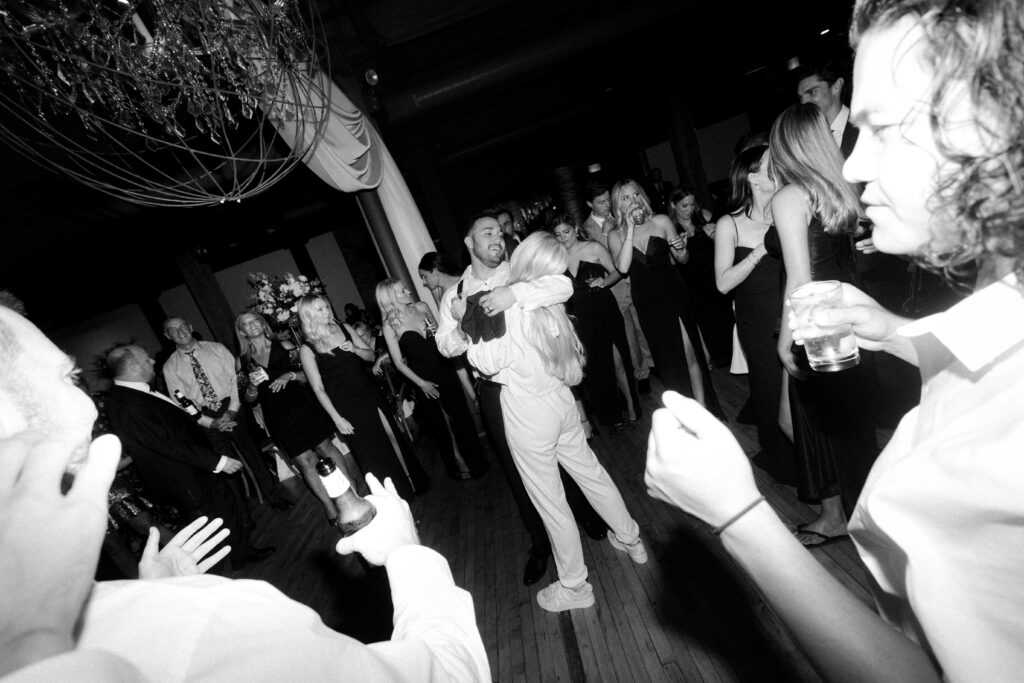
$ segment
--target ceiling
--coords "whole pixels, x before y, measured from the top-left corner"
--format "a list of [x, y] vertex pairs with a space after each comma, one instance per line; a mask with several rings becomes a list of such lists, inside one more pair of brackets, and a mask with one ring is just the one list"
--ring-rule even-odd
[[[786, 74], [787, 59], [816, 52], [844, 54], [845, 26], [852, 3], [798, 0], [763, 3], [653, 0], [629, 3], [600, 0], [318, 0], [317, 7], [325, 30], [330, 72], [354, 100], [373, 115], [392, 154], [407, 173], [414, 195], [422, 192], [416, 179], [433, 172], [458, 216], [498, 199], [522, 196], [544, 184], [555, 166], [604, 160], [628, 164], [642, 148], [667, 139], [669, 93], [684, 93], [696, 128], [744, 112], [757, 125], [765, 125], [793, 96]], [[279, 229], [316, 231], [340, 214], [359, 224], [351, 197], [338, 195], [301, 167], [268, 191], [234, 206], [205, 209], [148, 209], [106, 197], [28, 162], [10, 150], [0, 148], [3, 201], [0, 283], [26, 300], [33, 316], [50, 325], [70, 323], [180, 282], [166, 245], [177, 243], [200, 248], [216, 263], [240, 262], [281, 237]], [[379, 83], [371, 88], [364, 77], [368, 68], [377, 72]], [[289, 218], [303, 213], [314, 218], [300, 221]]]

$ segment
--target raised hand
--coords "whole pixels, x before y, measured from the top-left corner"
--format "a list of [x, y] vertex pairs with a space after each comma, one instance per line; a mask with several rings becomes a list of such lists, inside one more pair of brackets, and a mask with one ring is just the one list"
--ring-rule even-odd
[[207, 554], [223, 541], [231, 531], [226, 528], [219, 529], [223, 523], [220, 518], [207, 522], [208, 518], [202, 515], [176, 534], [162, 549], [158, 549], [159, 533], [156, 528], [152, 527], [139, 564], [139, 579], [157, 579], [170, 577], [195, 575], [204, 573], [228, 555], [232, 546], [225, 546], [206, 559]]
[[120, 441], [113, 435], [100, 436], [88, 448], [88, 455], [75, 474], [73, 485], [65, 496], [61, 491], [62, 478], [70, 461], [82, 448], [81, 441], [24, 431], [0, 440], [0, 619], [0, 676], [39, 660], [74, 648], [72, 633], [90, 591], [107, 521], [107, 494], [121, 455]]
[[657, 410], [652, 417], [652, 429], [649, 437], [645, 481], [650, 495], [673, 505], [717, 528], [759, 496], [748, 459], [727, 427], [698, 403], [669, 390], [662, 395], [665, 408]]
[[358, 552], [370, 563], [379, 566], [385, 564], [387, 559], [394, 550], [407, 545], [418, 545], [419, 541], [414, 521], [408, 503], [399, 496], [390, 477], [385, 480], [384, 485], [370, 472], [365, 477], [371, 493], [365, 498], [376, 507], [376, 516], [367, 526], [351, 535], [340, 540], [336, 546], [336, 551], [341, 555]]

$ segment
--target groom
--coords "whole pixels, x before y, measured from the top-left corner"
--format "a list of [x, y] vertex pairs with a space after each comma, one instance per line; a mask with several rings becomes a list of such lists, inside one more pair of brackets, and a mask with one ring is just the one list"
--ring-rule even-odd
[[[492, 214], [482, 214], [471, 220], [464, 240], [470, 254], [471, 264], [458, 283], [444, 293], [439, 308], [439, 320], [435, 340], [442, 355], [453, 357], [465, 353], [469, 345], [481, 341], [479, 336], [468, 341], [462, 332], [468, 327], [479, 328], [481, 333], [495, 333], [501, 325], [463, 324], [468, 299], [481, 292], [488, 292], [479, 297], [479, 309], [494, 320], [514, 304], [529, 310], [566, 301], [572, 294], [572, 283], [564, 276], [547, 276], [532, 282], [521, 282], [506, 287], [510, 274], [509, 264], [505, 258], [505, 238], [497, 217]], [[501, 385], [480, 375], [477, 386], [481, 412], [492, 440], [497, 458], [513, 496], [522, 522], [531, 538], [531, 547], [523, 578], [524, 585], [532, 585], [544, 575], [551, 552], [550, 541], [541, 519], [527, 493], [508, 446], [500, 401]], [[605, 540], [608, 527], [588, 502], [576, 483], [563, 469], [559, 468], [567, 499], [575, 516], [587, 535], [596, 540]]]

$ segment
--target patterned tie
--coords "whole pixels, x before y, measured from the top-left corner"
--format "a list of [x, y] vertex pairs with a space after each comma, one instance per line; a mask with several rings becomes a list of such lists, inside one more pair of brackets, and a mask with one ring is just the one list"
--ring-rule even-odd
[[209, 406], [214, 407], [218, 405], [217, 395], [209, 380], [209, 379], [202, 366], [194, 354], [195, 350], [186, 352], [190, 359], [194, 375], [198, 383], [205, 403]]

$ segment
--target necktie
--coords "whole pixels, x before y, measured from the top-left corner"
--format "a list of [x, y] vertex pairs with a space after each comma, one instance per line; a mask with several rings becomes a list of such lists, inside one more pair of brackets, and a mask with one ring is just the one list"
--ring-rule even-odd
[[205, 404], [209, 406], [216, 406], [218, 402], [216, 393], [205, 371], [195, 355], [195, 350], [185, 353], [189, 356], [191, 363], [193, 372], [201, 391]]

